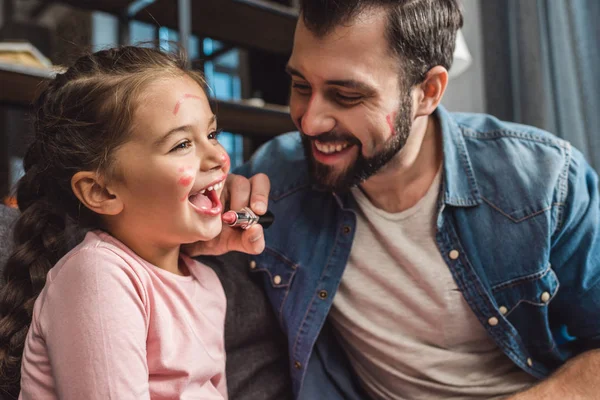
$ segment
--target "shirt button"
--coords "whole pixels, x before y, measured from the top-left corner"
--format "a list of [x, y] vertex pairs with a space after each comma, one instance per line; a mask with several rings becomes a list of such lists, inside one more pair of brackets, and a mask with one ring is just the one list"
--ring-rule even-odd
[[496, 317], [492, 317], [488, 319], [488, 324], [491, 326], [496, 326], [498, 323], [499, 322], [497, 318]]
[[351, 231], [351, 227], [347, 225], [343, 227], [343, 230], [344, 234], [349, 234]]
[[503, 315], [505, 315], [508, 311], [506, 307], [504, 306], [500, 306], [499, 308], [499, 312]]
[[533, 362], [531, 358], [528, 358], [527, 361], [528, 366], [531, 367], [533, 366]]
[[323, 290], [319, 291], [319, 297], [322, 299], [326, 299], [328, 296], [328, 292], [326, 290]]
[[255, 269], [257, 265], [256, 261], [252, 260], [253, 261], [250, 261], [249, 265], [251, 269]]
[[454, 260], [458, 259], [460, 253], [456, 250], [451, 250], [449, 253], [449, 255], [450, 259]]
[[294, 366], [297, 369], [301, 369], [302, 367], [301, 363], [299, 361], [295, 361]]
[[548, 302], [550, 298], [550, 294], [547, 292], [543, 292], [541, 296], [541, 300], [543, 303], [547, 303]]
[[274, 276], [273, 280], [274, 284], [278, 285], [280, 284], [282, 280], [281, 276], [277, 275], [275, 276]]

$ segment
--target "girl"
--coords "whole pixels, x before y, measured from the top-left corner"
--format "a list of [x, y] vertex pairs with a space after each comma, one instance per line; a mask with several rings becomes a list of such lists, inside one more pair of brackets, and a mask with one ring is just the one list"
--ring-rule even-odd
[[[212, 239], [222, 231], [220, 194], [229, 168], [229, 157], [217, 141], [216, 117], [211, 113], [201, 74], [186, 69], [184, 61], [148, 48], [126, 47], [99, 52], [79, 59], [70, 69], [56, 77], [40, 96], [35, 121], [35, 139], [24, 158], [25, 175], [18, 185], [17, 198], [22, 214], [15, 229], [17, 248], [6, 265], [6, 285], [0, 300], [0, 375], [6, 391], [16, 395], [20, 376], [22, 399], [133, 399], [226, 398], [224, 340], [225, 295], [215, 272], [180, 253], [180, 244]], [[73, 223], [90, 229], [81, 243], [69, 252], [67, 227]]]

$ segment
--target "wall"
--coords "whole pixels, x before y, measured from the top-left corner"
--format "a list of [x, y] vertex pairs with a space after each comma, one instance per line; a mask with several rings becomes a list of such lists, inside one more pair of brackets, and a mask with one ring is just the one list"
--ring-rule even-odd
[[464, 23], [462, 31], [469, 50], [473, 59], [472, 64], [460, 75], [450, 81], [442, 103], [445, 107], [452, 111], [483, 112], [487, 112], [485, 97], [485, 85], [483, 65], [484, 61], [481, 16], [481, 0], [462, 0], [463, 8]]

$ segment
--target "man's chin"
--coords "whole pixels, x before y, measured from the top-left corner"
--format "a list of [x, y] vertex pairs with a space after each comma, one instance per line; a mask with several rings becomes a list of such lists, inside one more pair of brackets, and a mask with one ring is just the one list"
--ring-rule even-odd
[[336, 168], [319, 164], [313, 164], [310, 171], [312, 181], [323, 189], [338, 192], [348, 191], [353, 185], [348, 175], [347, 170], [337, 171]]

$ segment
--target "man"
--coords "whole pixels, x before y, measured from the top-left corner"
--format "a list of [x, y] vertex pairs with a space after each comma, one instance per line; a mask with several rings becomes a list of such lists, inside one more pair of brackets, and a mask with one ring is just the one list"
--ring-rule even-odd
[[[599, 398], [600, 335], [600, 223], [597, 177], [578, 151], [565, 142], [535, 128], [502, 122], [485, 115], [450, 114], [439, 104], [446, 88], [456, 32], [463, 22], [455, 0], [302, 0], [293, 51], [287, 68], [292, 80], [291, 115], [300, 133], [281, 136], [265, 145], [241, 171], [246, 177], [265, 172], [271, 180], [270, 208], [278, 218], [265, 234], [266, 250], [248, 261], [249, 270], [260, 277], [287, 338], [295, 397], [306, 399], [376, 398], [395, 399], [473, 398], [550, 399]], [[265, 194], [266, 185], [253, 185], [253, 191]]]

